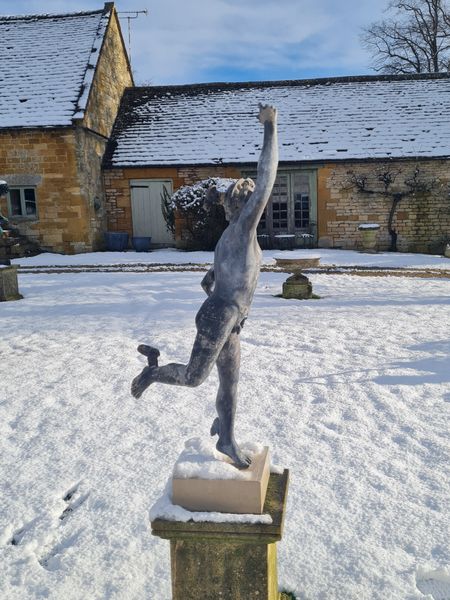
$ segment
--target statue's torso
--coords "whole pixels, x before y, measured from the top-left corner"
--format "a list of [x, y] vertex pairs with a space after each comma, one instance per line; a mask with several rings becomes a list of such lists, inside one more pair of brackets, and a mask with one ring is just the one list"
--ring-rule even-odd
[[261, 251], [256, 236], [256, 231], [243, 231], [239, 225], [231, 223], [222, 235], [215, 249], [214, 268], [215, 285], [213, 295], [238, 306], [241, 319], [246, 317], [253, 297], [259, 275], [261, 259]]

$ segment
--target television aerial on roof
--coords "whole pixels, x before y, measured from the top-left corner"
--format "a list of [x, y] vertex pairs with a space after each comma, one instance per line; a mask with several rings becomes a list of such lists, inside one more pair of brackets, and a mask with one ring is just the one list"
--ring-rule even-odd
[[148, 15], [148, 9], [137, 11], [118, 11], [118, 16], [127, 15], [123, 18], [126, 18], [128, 23], [127, 30], [128, 28], [128, 55], [131, 66], [131, 19], [137, 19], [141, 13], [142, 14]]

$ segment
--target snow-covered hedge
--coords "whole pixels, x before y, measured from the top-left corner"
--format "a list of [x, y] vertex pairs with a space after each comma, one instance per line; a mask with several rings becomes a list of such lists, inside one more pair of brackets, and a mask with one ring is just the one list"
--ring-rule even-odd
[[223, 208], [217, 204], [206, 202], [208, 191], [214, 186], [219, 193], [224, 193], [237, 180], [225, 178], [209, 178], [188, 186], [183, 186], [171, 196], [170, 207], [173, 211], [178, 211], [184, 222], [184, 230], [190, 234], [193, 248], [207, 250], [213, 249], [226, 226]]
[[200, 212], [206, 209], [205, 204], [206, 197], [209, 190], [214, 187], [221, 193], [225, 193], [230, 185], [234, 184], [236, 179], [220, 178], [210, 178], [200, 181], [192, 185], [182, 187], [174, 193], [171, 200], [172, 208], [177, 209], [183, 212]]

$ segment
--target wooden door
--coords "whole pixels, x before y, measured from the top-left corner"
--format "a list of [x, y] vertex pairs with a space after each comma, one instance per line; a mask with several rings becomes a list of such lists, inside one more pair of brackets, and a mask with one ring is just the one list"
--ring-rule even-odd
[[165, 246], [173, 245], [174, 241], [172, 233], [167, 230], [166, 223], [162, 211], [162, 194], [165, 186], [169, 194], [172, 194], [172, 181], [168, 180], [130, 180], [133, 230], [133, 235], [137, 237], [152, 237], [152, 244]]

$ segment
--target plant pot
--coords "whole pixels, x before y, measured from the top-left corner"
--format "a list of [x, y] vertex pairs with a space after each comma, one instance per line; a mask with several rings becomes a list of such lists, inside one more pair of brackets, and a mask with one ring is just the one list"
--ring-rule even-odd
[[361, 242], [363, 251], [370, 252], [375, 252], [377, 247], [377, 237], [378, 231], [380, 227], [378, 224], [362, 224], [357, 227], [361, 234]]
[[295, 242], [296, 236], [293, 234], [280, 234], [274, 236], [275, 244], [276, 248], [280, 250], [293, 250], [295, 246]]
[[105, 232], [104, 237], [107, 250], [112, 251], [125, 251], [128, 247], [128, 233], [124, 232]]
[[257, 235], [257, 240], [261, 249], [266, 250], [271, 249], [272, 244], [271, 243], [271, 238], [269, 234], [261, 234]]
[[138, 252], [146, 252], [150, 251], [151, 241], [152, 237], [132, 237], [132, 245], [135, 251]]

